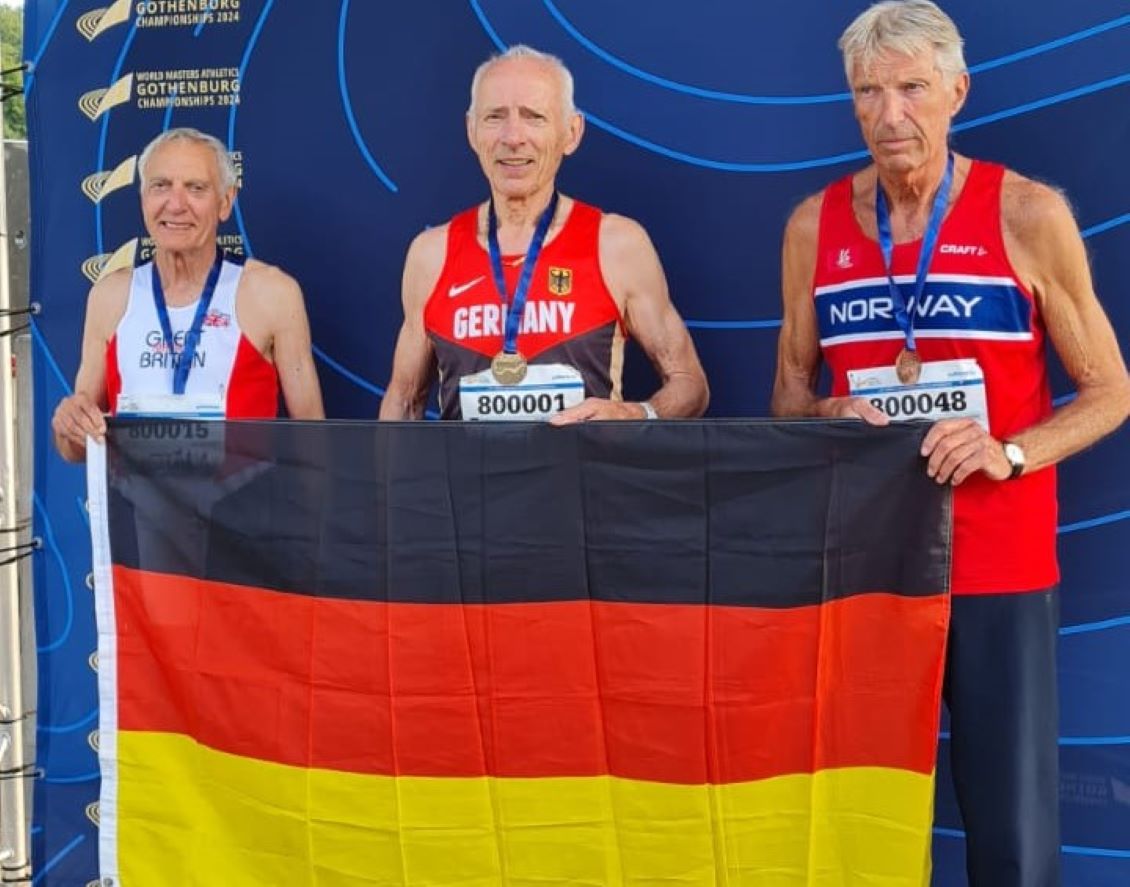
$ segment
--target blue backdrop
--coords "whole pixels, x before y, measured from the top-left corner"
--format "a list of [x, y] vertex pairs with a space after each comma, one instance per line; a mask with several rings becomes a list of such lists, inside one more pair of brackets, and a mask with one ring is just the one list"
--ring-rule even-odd
[[[83, 477], [56, 457], [49, 442], [49, 415], [75, 375], [86, 292], [99, 267], [145, 255], [132, 159], [148, 139], [169, 126], [190, 125], [214, 132], [239, 153], [244, 191], [224, 236], [229, 247], [286, 267], [305, 289], [329, 416], [374, 416], [400, 321], [399, 282], [404, 252], [414, 233], [485, 196], [484, 186], [463, 134], [468, 83], [475, 66], [496, 48], [523, 41], [561, 55], [577, 75], [577, 102], [589, 117], [585, 142], [561, 175], [564, 191], [644, 222], [664, 259], [675, 302], [688, 320], [713, 385], [712, 415], [762, 415], [767, 409], [779, 319], [779, 248], [782, 225], [798, 199], [864, 162], [834, 41], [864, 0], [802, 0], [776, 5], [727, 0], [444, 0], [277, 3], [272, 0], [27, 0], [25, 40], [32, 185], [32, 297], [45, 309], [35, 324], [37, 405], [36, 522], [48, 545], [36, 562], [40, 686], [35, 883], [86, 886], [97, 874], [96, 660]], [[950, 0], [947, 7], [964, 32], [974, 87], [953, 139], [959, 151], [1000, 161], [1067, 189], [1091, 251], [1097, 285], [1125, 348], [1130, 317], [1130, 20], [1126, 0]], [[1125, 431], [1067, 464], [1060, 473], [1064, 627], [1061, 642], [1064, 859], [1069, 887], [1124, 887], [1130, 880], [1130, 462]], [[936, 884], [959, 885], [962, 838], [954, 805], [943, 790], [937, 818]], [[629, 360], [627, 396], [650, 392], [650, 370], [637, 354]], [[1057, 370], [1056, 396], [1072, 394]], [[939, 781], [947, 782], [944, 732]]]

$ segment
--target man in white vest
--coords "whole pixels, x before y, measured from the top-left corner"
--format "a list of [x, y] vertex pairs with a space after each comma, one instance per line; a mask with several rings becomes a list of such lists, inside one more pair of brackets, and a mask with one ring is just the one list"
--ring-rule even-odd
[[119, 270], [98, 281], [89, 294], [80, 362], [73, 394], [60, 401], [52, 421], [56, 447], [67, 461], [83, 461], [88, 436], [100, 440], [106, 429], [104, 414], [140, 414], [190, 417], [275, 418], [280, 392], [291, 419], [324, 418], [321, 394], [312, 356], [310, 334], [302, 293], [296, 281], [278, 268], [256, 260], [239, 261], [217, 247], [217, 230], [233, 211], [237, 176], [231, 157], [220, 141], [195, 129], [179, 128], [162, 133], [145, 148], [139, 159], [142, 212], [146, 229], [156, 245], [152, 260], [136, 268]]

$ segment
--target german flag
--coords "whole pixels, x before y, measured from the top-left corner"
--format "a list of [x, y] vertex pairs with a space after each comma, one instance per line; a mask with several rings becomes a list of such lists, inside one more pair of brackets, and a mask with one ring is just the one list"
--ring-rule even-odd
[[950, 498], [925, 476], [918, 452], [921, 428], [809, 422], [607, 423], [558, 430], [543, 425], [150, 422], [114, 421], [104, 456], [90, 460], [101, 662], [101, 874], [126, 887], [169, 885], [335, 887], [350, 885], [884, 885], [927, 885], [937, 722], [948, 608]]

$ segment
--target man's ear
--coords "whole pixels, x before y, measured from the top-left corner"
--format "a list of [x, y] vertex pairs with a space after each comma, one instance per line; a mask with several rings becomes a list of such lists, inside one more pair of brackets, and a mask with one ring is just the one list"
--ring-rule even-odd
[[231, 186], [222, 196], [219, 214], [219, 218], [221, 222], [226, 222], [230, 217], [233, 210], [237, 190], [235, 186]]
[[477, 153], [476, 149], [475, 138], [476, 121], [471, 111], [468, 111], [465, 117], [467, 141], [473, 152]]
[[575, 152], [579, 146], [583, 136], [585, 128], [585, 120], [584, 115], [580, 112], [576, 110], [571, 116], [567, 124], [567, 137], [564, 150], [564, 154], [567, 156]]
[[971, 81], [968, 72], [964, 72], [957, 77], [953, 86], [953, 102], [951, 110], [951, 117], [957, 115], [963, 107], [968, 96], [971, 85]]

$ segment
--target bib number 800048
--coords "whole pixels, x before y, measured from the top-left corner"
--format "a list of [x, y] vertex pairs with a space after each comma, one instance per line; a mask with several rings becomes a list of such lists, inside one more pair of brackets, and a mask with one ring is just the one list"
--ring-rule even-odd
[[923, 391], [872, 397], [869, 402], [892, 419], [964, 412], [969, 407], [965, 391], [943, 390], [934, 392]]

